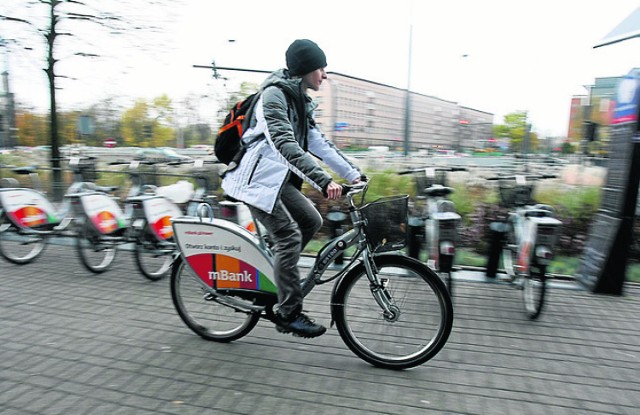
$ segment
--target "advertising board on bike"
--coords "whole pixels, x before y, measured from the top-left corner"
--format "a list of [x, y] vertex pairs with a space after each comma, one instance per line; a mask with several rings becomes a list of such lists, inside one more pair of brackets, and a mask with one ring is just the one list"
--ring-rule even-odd
[[127, 226], [127, 221], [124, 214], [116, 202], [108, 195], [100, 193], [82, 195], [80, 198], [84, 211], [91, 222], [98, 231], [103, 234], [109, 234]]
[[0, 201], [8, 216], [17, 226], [25, 228], [31, 228], [46, 225], [60, 223], [54, 207], [42, 194], [30, 189], [7, 189], [0, 191]]
[[143, 200], [143, 207], [146, 218], [155, 236], [161, 241], [171, 239], [173, 236], [173, 229], [171, 225], [171, 218], [178, 216], [182, 213], [178, 207], [170, 201], [163, 197], [153, 197]]
[[273, 265], [270, 259], [256, 247], [255, 236], [241, 226], [224, 220], [202, 221], [196, 218], [186, 217], [173, 219], [174, 236], [182, 254], [187, 263], [204, 284], [215, 289], [232, 289], [253, 290], [276, 293], [277, 289], [273, 277]]

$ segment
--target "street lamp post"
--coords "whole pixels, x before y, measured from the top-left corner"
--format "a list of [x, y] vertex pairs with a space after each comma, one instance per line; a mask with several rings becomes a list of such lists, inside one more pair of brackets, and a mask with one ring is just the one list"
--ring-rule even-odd
[[411, 77], [412, 55], [412, 24], [410, 24], [409, 29], [409, 40], [408, 63], [408, 68], [406, 96], [405, 107], [405, 114], [404, 147], [404, 155], [408, 156], [410, 148], [410, 134], [411, 112]]

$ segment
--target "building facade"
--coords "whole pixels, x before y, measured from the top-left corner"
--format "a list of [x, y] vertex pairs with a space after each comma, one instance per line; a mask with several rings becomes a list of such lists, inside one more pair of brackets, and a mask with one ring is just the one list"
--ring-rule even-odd
[[426, 95], [411, 92], [408, 100], [406, 90], [338, 73], [330, 72], [320, 91], [313, 94], [318, 106], [315, 117], [321, 129], [340, 148], [364, 149], [374, 146], [386, 146], [393, 150], [402, 151], [405, 147], [405, 125], [409, 123], [408, 146], [409, 151], [438, 149], [469, 150], [480, 148], [492, 136], [493, 114], [461, 106], [457, 103]]
[[585, 87], [589, 94], [572, 96], [571, 103], [569, 125], [567, 137], [572, 141], [579, 141], [585, 138], [587, 131], [585, 127], [585, 122], [591, 122], [596, 124], [595, 138], [604, 145], [609, 141], [611, 119], [615, 104], [615, 97], [617, 85], [623, 76], [609, 77], [596, 78], [594, 84]]

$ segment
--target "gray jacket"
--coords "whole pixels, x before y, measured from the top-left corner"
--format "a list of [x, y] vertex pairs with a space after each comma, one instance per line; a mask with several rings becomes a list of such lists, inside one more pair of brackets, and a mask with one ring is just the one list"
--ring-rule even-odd
[[271, 214], [283, 186], [292, 174], [305, 181], [319, 191], [324, 192], [332, 178], [316, 161], [311, 155], [320, 159], [345, 180], [352, 182], [361, 176], [360, 171], [344, 157], [340, 151], [318, 130], [312, 117], [315, 106], [311, 99], [302, 89], [300, 78], [289, 78], [287, 70], [280, 70], [271, 74], [261, 87], [262, 92], [254, 110], [250, 126], [243, 135], [243, 142], [249, 146], [238, 167], [226, 173], [222, 182], [222, 188], [230, 196]]

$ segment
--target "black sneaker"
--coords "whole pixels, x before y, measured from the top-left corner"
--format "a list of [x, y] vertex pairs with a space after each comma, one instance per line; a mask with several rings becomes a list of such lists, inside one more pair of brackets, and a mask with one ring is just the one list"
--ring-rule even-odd
[[299, 313], [298, 315], [290, 319], [284, 319], [280, 318], [276, 324], [276, 329], [282, 333], [291, 333], [295, 336], [306, 338], [312, 338], [320, 336], [326, 332], [326, 328], [310, 319], [304, 313]]

